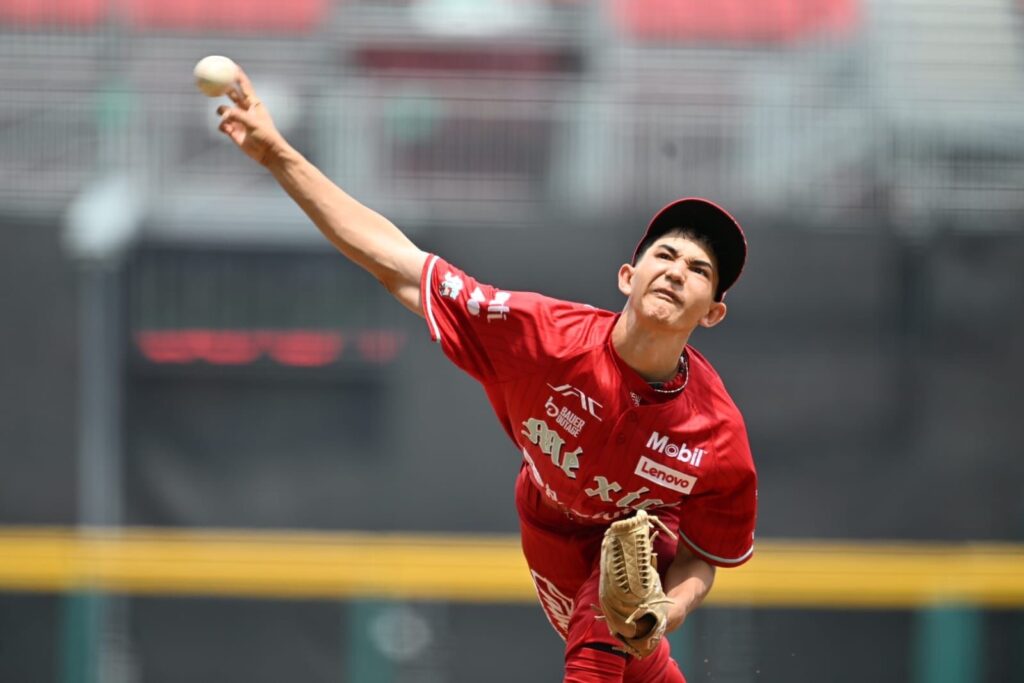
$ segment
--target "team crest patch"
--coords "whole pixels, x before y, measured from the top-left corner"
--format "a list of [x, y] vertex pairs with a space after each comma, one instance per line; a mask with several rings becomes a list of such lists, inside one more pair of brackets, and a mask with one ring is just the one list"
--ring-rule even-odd
[[439, 294], [444, 297], [454, 300], [458, 298], [461, 292], [464, 287], [464, 283], [461, 277], [450, 272], [445, 274], [443, 280], [439, 286]]

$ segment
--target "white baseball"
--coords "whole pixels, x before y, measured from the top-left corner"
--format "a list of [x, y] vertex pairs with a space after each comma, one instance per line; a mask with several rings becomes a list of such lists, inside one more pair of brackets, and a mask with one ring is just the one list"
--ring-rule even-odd
[[224, 95], [227, 89], [237, 80], [238, 66], [228, 57], [217, 55], [211, 55], [200, 60], [193, 69], [197, 87], [208, 97], [218, 97]]

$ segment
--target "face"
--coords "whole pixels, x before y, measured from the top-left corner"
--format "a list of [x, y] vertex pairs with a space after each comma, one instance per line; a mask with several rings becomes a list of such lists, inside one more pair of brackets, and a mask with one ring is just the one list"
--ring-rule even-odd
[[638, 319], [664, 329], [687, 334], [698, 326], [712, 327], [724, 318], [726, 310], [725, 303], [713, 301], [717, 279], [717, 266], [713, 255], [699, 243], [681, 235], [669, 233], [655, 241], [644, 253], [635, 265], [624, 264], [619, 270], [619, 288], [628, 298], [627, 305]]

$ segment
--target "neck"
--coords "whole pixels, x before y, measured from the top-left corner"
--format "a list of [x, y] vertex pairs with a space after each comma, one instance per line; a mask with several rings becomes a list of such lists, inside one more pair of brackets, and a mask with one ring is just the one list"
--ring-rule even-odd
[[665, 382], [674, 378], [679, 370], [679, 360], [688, 341], [689, 333], [658, 330], [640, 324], [627, 308], [619, 318], [612, 331], [611, 339], [612, 345], [623, 361], [648, 382]]

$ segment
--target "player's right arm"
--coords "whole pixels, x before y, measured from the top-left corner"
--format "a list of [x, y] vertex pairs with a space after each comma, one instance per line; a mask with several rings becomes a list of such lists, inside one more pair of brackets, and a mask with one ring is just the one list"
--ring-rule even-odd
[[420, 278], [427, 254], [420, 249], [388, 219], [357, 201], [341, 189], [289, 144], [276, 128], [266, 108], [257, 97], [247, 76], [240, 68], [238, 88], [232, 88], [228, 93], [236, 106], [217, 108], [221, 118], [219, 128], [246, 154], [267, 168], [282, 187], [330, 242], [349, 259], [366, 270], [385, 286], [404, 306], [421, 316]]

